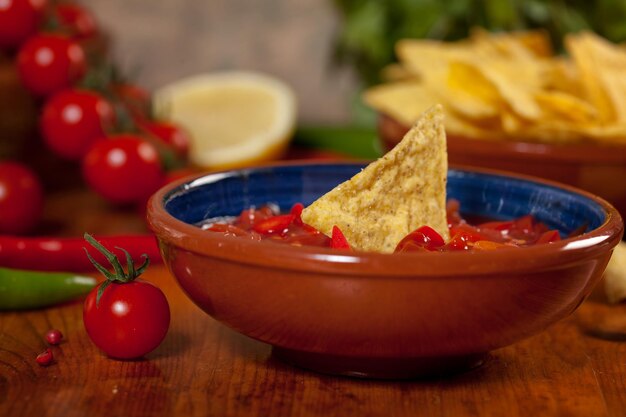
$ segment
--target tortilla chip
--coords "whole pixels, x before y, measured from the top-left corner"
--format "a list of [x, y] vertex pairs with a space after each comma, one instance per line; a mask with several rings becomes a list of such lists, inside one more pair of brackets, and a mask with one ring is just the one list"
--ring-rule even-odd
[[612, 256], [604, 273], [604, 277], [605, 291], [609, 302], [616, 303], [626, 300], [626, 243], [620, 242], [614, 249]]
[[427, 225], [439, 232], [445, 239], [449, 239], [446, 214], [447, 150], [442, 107], [438, 105], [427, 110], [396, 147], [349, 180], [339, 185], [303, 210], [302, 220], [329, 236], [335, 224], [341, 229], [351, 246], [358, 250], [391, 253], [403, 237], [420, 226]]
[[480, 71], [465, 62], [452, 60], [449, 65], [447, 73], [447, 79], [434, 85], [441, 87], [439, 92], [445, 99], [447, 105], [463, 116], [470, 119], [488, 119], [497, 117], [502, 106], [501, 96], [496, 88]]
[[589, 32], [583, 32], [578, 34], [566, 37], [566, 45], [576, 64], [588, 100], [598, 109], [601, 120], [605, 122], [611, 122], [626, 123], [626, 81], [623, 75], [623, 71], [626, 66], [626, 53], [617, 46]]
[[569, 121], [578, 124], [586, 124], [594, 122], [597, 118], [597, 110], [589, 103], [584, 100], [570, 94], [564, 92], [554, 91], [548, 92], [540, 92], [535, 95], [535, 99], [541, 108], [543, 113], [542, 119], [562, 120]]
[[473, 44], [484, 49], [488, 47], [492, 49], [492, 54], [496, 53], [505, 57], [518, 58], [531, 58], [548, 57], [553, 55], [553, 50], [548, 32], [544, 30], [538, 30], [503, 32], [493, 33], [479, 27], [471, 28], [470, 37]]
[[441, 101], [440, 97], [426, 85], [418, 81], [402, 81], [393, 83], [379, 85], [366, 90], [363, 96], [364, 101], [370, 106], [380, 112], [388, 115], [406, 126], [412, 126], [424, 111], [431, 107], [436, 103]]
[[[445, 100], [442, 96], [420, 81], [412, 80], [383, 84], [370, 88], [364, 92], [363, 99], [368, 105], [380, 113], [388, 116], [405, 126], [412, 126], [425, 110]], [[490, 124], [481, 125], [465, 118], [454, 111], [456, 106], [444, 106], [445, 131], [450, 135], [468, 138], [493, 139], [501, 138], [502, 134]]]
[[542, 90], [547, 91], [558, 91], [570, 94], [580, 98], [584, 96], [583, 86], [581, 85], [580, 76], [578, 73], [578, 69], [569, 57], [556, 57], [550, 60], [545, 60], [541, 62], [541, 68]]

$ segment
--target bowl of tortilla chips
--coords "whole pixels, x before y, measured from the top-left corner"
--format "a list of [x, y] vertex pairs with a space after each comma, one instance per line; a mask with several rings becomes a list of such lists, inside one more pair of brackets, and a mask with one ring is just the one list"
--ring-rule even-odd
[[400, 140], [422, 111], [437, 102], [444, 105], [450, 163], [501, 169], [542, 177], [580, 187], [609, 200], [622, 214], [626, 214], [626, 181], [616, 180], [626, 175], [626, 78], [622, 69], [626, 67], [626, 49], [587, 32], [569, 35], [565, 39], [565, 54], [556, 55], [551, 49], [548, 37], [542, 31], [492, 34], [476, 29], [468, 39], [457, 42], [442, 42], [427, 40], [405, 40], [398, 42], [396, 50], [399, 62], [385, 70], [385, 83], [365, 91], [364, 100], [379, 113], [379, 134], [385, 149], [391, 149]]
[[[605, 201], [586, 192], [542, 180], [510, 174], [474, 169], [448, 169], [442, 107], [434, 107], [427, 111], [394, 149], [373, 163], [282, 164], [215, 173], [183, 179], [157, 191], [148, 204], [148, 221], [159, 240], [164, 261], [189, 298], [209, 315], [234, 330], [273, 347], [274, 355], [291, 364], [325, 373], [374, 378], [407, 378], [456, 372], [480, 365], [488, 353], [534, 334], [573, 312], [593, 290], [624, 230], [619, 212]], [[458, 199], [463, 214], [503, 221], [529, 213], [563, 235], [557, 242], [475, 251], [394, 253], [393, 249], [406, 234], [425, 224], [449, 241], [446, 200]], [[287, 244], [270, 239], [259, 241], [248, 234], [218, 233], [199, 227], [209, 219], [223, 219], [269, 203], [285, 211], [302, 202], [301, 221], [330, 236], [339, 225], [351, 249]]]

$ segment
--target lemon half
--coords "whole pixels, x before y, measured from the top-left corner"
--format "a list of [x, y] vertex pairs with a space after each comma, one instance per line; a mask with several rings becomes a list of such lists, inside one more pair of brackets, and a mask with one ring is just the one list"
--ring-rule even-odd
[[291, 88], [283, 82], [271, 76], [253, 72], [224, 72], [203, 74], [183, 79], [158, 89], [154, 94], [153, 101], [154, 111], [157, 118], [170, 120], [179, 124], [189, 131], [192, 141], [190, 145], [190, 161], [197, 166], [209, 169], [220, 169], [244, 166], [277, 158], [284, 152], [293, 134], [295, 128], [297, 108], [295, 96]]

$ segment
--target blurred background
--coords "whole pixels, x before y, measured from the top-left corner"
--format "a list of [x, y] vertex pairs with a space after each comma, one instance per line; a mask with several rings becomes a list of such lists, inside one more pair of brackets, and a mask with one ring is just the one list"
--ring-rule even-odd
[[266, 72], [281, 78], [294, 88], [299, 98], [300, 119], [306, 123], [346, 123], [353, 120], [355, 98], [360, 87], [378, 82], [381, 68], [394, 60], [393, 47], [396, 41], [403, 38], [430, 38], [454, 40], [466, 37], [472, 27], [479, 26], [498, 31], [543, 28], [548, 31], [557, 50], [561, 50], [561, 40], [565, 33], [591, 29], [610, 40], [620, 42], [626, 39], [626, 2], [619, 0], [580, 1], [548, 0], [325, 0], [182, 0], [90, 0], [82, 3], [91, 9], [114, 40], [113, 46], [114, 56], [125, 72], [134, 75], [140, 85], [153, 89], [182, 77], [200, 72], [225, 69], [248, 69]]
[[[279, 159], [315, 159], [376, 158], [397, 142], [426, 105], [445, 104], [449, 162], [512, 169], [581, 186], [626, 206], [626, 189], [605, 191], [611, 179], [626, 172], [626, 101], [626, 86], [621, 75], [626, 64], [626, 0], [323, 0], [0, 0], [0, 159], [12, 159], [33, 169], [47, 191], [77, 187], [92, 194], [105, 207], [144, 205], [146, 198], [168, 181], [198, 171], [237, 167]], [[106, 152], [121, 152], [119, 134], [131, 135], [134, 144], [148, 142], [159, 161], [142, 161], [122, 175], [106, 164]], [[194, 75], [245, 70], [268, 78], [201, 81], [190, 87], [181, 82]], [[561, 156], [566, 141], [573, 156], [561, 170], [551, 159], [529, 165], [527, 152]], [[124, 181], [137, 180], [132, 188], [146, 191], [122, 196], [115, 189], [118, 176]], [[396, 56], [396, 44], [410, 38], [417, 50], [404, 57]], [[431, 57], [448, 73], [434, 81], [427, 78]], [[582, 157], [592, 153], [575, 147], [584, 141], [603, 157], [583, 165]], [[478, 81], [498, 93], [486, 99], [470, 89]], [[426, 38], [460, 43], [437, 43], [429, 59], [423, 59]], [[385, 78], [380, 75], [396, 61], [399, 78]], [[473, 116], [480, 105], [493, 111], [488, 119]], [[467, 67], [452, 80], [455, 59]], [[37, 59], [50, 56], [52, 50], [60, 60], [43, 64]], [[461, 108], [456, 98], [472, 96], [469, 107]], [[476, 59], [477, 47], [489, 49], [489, 56]], [[495, 162], [511, 157], [516, 165], [496, 166]], [[570, 37], [572, 50], [563, 41], [570, 33], [583, 33], [581, 37]], [[532, 112], [520, 112], [519, 102], [530, 103]], [[474, 139], [499, 139], [481, 147]], [[520, 87], [518, 80], [530, 81], [521, 68], [536, 78]], [[364, 92], [374, 94], [367, 106], [364, 102]], [[72, 62], [76, 48], [85, 56]], [[84, 117], [72, 118], [78, 108]], [[457, 57], [445, 55], [452, 48]]]
[[315, 0], [157, 0], [90, 0], [84, 2], [94, 13], [113, 39], [114, 56], [125, 73], [132, 74], [139, 84], [149, 89], [153, 89], [180, 78], [206, 71], [239, 69], [260, 71], [279, 77], [294, 88], [299, 99], [299, 109], [302, 120], [309, 122], [340, 123], [350, 120], [350, 101], [358, 81], [349, 67], [339, 68], [332, 63], [334, 39], [341, 30], [341, 19], [332, 2]]

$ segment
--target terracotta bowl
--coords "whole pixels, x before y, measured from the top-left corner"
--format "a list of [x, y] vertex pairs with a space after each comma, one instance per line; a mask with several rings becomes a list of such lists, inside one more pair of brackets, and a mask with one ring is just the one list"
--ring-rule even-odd
[[[595, 144], [570, 144], [566, 145], [503, 141], [479, 140], [448, 136], [448, 156], [451, 164], [481, 167], [515, 172], [549, 179], [578, 187], [603, 197], [613, 204], [623, 216], [626, 216], [626, 174], [626, 145], [603, 146]], [[388, 150], [400, 141], [409, 128], [383, 114], [379, 119], [379, 135], [384, 148]]]
[[164, 260], [190, 299], [215, 319], [250, 337], [273, 345], [275, 354], [289, 363], [326, 373], [382, 378], [403, 378], [446, 373], [479, 365], [486, 353], [534, 334], [573, 312], [599, 280], [614, 247], [622, 237], [623, 225], [619, 213], [604, 200], [582, 191], [541, 180], [501, 173], [462, 169], [449, 171], [448, 196], [460, 200], [463, 214], [505, 219], [530, 213], [565, 235], [587, 224], [587, 233], [552, 244], [487, 252], [377, 254], [360, 252], [349, 253], [313, 247], [296, 247], [270, 242], [260, 243], [201, 230], [194, 225], [209, 217], [237, 214], [246, 207], [273, 202], [285, 210], [298, 201], [307, 204], [360, 170], [361, 163], [274, 166], [210, 174], [169, 185], [154, 194], [148, 206], [148, 221], [159, 239]]

